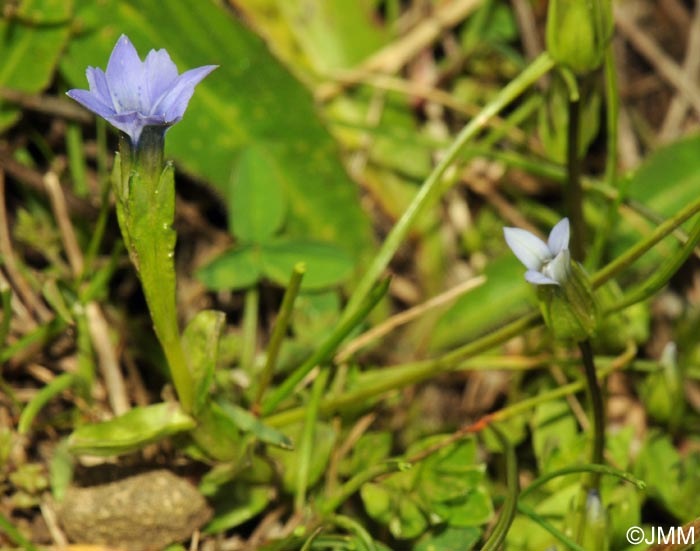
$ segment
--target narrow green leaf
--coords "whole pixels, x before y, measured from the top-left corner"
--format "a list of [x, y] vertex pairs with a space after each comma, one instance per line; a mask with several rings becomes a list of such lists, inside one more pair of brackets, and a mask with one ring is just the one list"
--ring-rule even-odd
[[87, 425], [80, 427], [71, 434], [68, 441], [69, 448], [72, 453], [105, 456], [113, 456], [129, 453], [140, 449], [146, 445], [176, 434], [194, 429], [197, 423], [189, 416], [184, 413], [177, 403], [160, 403], [153, 405], [135, 408], [123, 415], [102, 423]]
[[19, 434], [26, 434], [29, 430], [34, 419], [39, 412], [51, 399], [76, 383], [77, 381], [76, 375], [69, 373], [64, 373], [54, 379], [40, 390], [25, 407], [20, 416], [18, 427]]
[[256, 436], [259, 440], [286, 450], [292, 450], [294, 447], [292, 440], [279, 431], [266, 425], [250, 412], [236, 405], [219, 400], [218, 404], [221, 409], [236, 425], [242, 432], [249, 432]]
[[195, 388], [194, 393], [193, 413], [195, 417], [205, 406], [207, 401], [216, 366], [218, 354], [219, 339], [225, 322], [225, 313], [211, 310], [202, 310], [190, 322], [183, 333], [182, 342], [183, 348], [193, 380]]

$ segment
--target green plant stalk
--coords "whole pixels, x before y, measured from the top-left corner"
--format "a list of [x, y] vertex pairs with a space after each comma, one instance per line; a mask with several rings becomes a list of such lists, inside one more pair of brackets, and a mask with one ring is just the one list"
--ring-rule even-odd
[[4, 347], [0, 350], [0, 365], [15, 357], [23, 350], [33, 345], [47, 342], [62, 332], [68, 324], [63, 318], [55, 317], [55, 318], [22, 337], [8, 346]]
[[[524, 316], [506, 326], [434, 360], [428, 360], [412, 363], [406, 367], [406, 373], [400, 373], [394, 378], [383, 378], [368, 386], [352, 390], [337, 396], [333, 396], [322, 401], [320, 407], [322, 413], [326, 414], [380, 395], [393, 389], [397, 389], [426, 379], [439, 373], [454, 369], [458, 362], [483, 352], [516, 336], [526, 329], [535, 325], [540, 319], [539, 313], [533, 313]], [[265, 423], [273, 426], [282, 426], [300, 420], [303, 416], [303, 408], [295, 408], [267, 417]]]
[[[132, 261], [138, 272], [155, 331], [168, 363], [171, 376], [183, 410], [188, 414], [192, 411], [194, 396], [194, 386], [182, 346], [177, 319], [176, 294], [176, 280], [174, 262], [175, 235], [171, 227], [174, 217], [174, 170], [171, 163], [165, 164], [163, 154], [163, 135], [152, 127], [146, 127], [142, 133], [138, 147], [134, 149], [128, 137], [121, 132], [120, 139], [120, 157], [115, 162], [115, 170], [121, 174], [114, 182], [119, 224]], [[144, 228], [149, 232], [144, 235]]]
[[82, 130], [80, 126], [74, 123], [70, 123], [66, 130], [66, 144], [68, 156], [70, 173], [73, 184], [73, 190], [76, 195], [80, 197], [86, 197], [88, 193], [86, 170], [83, 142]]
[[[591, 403], [592, 416], [593, 420], [593, 435], [592, 464], [604, 464], [605, 430], [605, 408], [601, 389], [597, 378], [595, 364], [590, 340], [586, 340], [579, 343], [588, 391]], [[591, 477], [591, 489], [600, 490], [600, 474], [594, 472]]]
[[256, 350], [257, 346], [257, 330], [259, 315], [259, 291], [257, 287], [252, 287], [246, 291], [244, 302], [244, 312], [242, 326], [242, 344], [240, 364], [248, 372], [252, 374], [253, 370]]
[[514, 519], [518, 503], [519, 485], [519, 479], [517, 459], [514, 446], [509, 441], [505, 435], [494, 425], [490, 425], [490, 429], [494, 432], [501, 444], [504, 450], [506, 458], [506, 484], [508, 492], [499, 518], [492, 532], [487, 540], [482, 547], [482, 551], [497, 551], [503, 544]]
[[617, 477], [634, 485], [640, 490], [646, 489], [646, 483], [629, 473], [607, 465], [595, 464], [584, 464], [567, 467], [550, 472], [538, 478], [528, 485], [520, 494], [519, 500], [522, 500], [532, 493], [552, 480], [566, 475], [585, 473], [595, 473]]
[[334, 511], [353, 495], [366, 483], [382, 475], [398, 471], [400, 467], [400, 463], [396, 461], [387, 462], [383, 463], [367, 468], [350, 479], [335, 491], [333, 495], [324, 500], [319, 503], [319, 511], [321, 515], [325, 515], [330, 514]]
[[27, 434], [35, 417], [42, 408], [55, 396], [74, 385], [77, 381], [77, 376], [72, 373], [63, 373], [41, 388], [28, 404], [24, 408], [20, 416], [17, 430], [19, 434]]
[[2, 319], [0, 322], [0, 351], [5, 347], [6, 341], [10, 328], [10, 323], [12, 316], [11, 300], [12, 298], [12, 289], [4, 280], [0, 280], [0, 300], [2, 307]]
[[533, 521], [556, 538], [569, 549], [572, 551], [588, 551], [582, 547], [560, 531], [540, 515], [531, 508], [520, 502], [517, 505], [518, 511], [527, 516]]
[[565, 198], [572, 229], [572, 237], [570, 241], [570, 248], [573, 260], [583, 262], [585, 255], [586, 230], [583, 212], [583, 197], [580, 174], [579, 138], [580, 132], [580, 96], [568, 100], [567, 174], [568, 180], [565, 190]]
[[700, 199], [691, 203], [682, 209], [675, 215], [659, 224], [652, 232], [649, 236], [634, 245], [591, 277], [591, 283], [594, 288], [599, 287], [625, 269], [659, 242], [670, 234], [689, 219], [700, 211]]
[[269, 415], [277, 406], [283, 400], [292, 393], [297, 384], [317, 365], [330, 357], [345, 338], [370, 312], [387, 292], [390, 282], [388, 278], [375, 287], [358, 310], [354, 312], [352, 316], [339, 324], [331, 334], [300, 367], [291, 374], [269, 397], [262, 405], [262, 415]]
[[[605, 184], [617, 189], [618, 179], [617, 169], [618, 165], [618, 137], [619, 97], [617, 83], [617, 77], [611, 42], [607, 47], [604, 58], [606, 113], [606, 162], [604, 178]], [[618, 218], [617, 209], [621, 200], [621, 194], [615, 202], [607, 204], [607, 213], [604, 224], [598, 230], [592, 247], [588, 257], [588, 266], [596, 266], [600, 263], [608, 236], [612, 234], [612, 229]]]
[[8, 537], [11, 540], [26, 551], [40, 551], [38, 547], [35, 546], [21, 534], [21, 533], [4, 515], [0, 513], [0, 531], [4, 532]]
[[253, 411], [258, 411], [263, 396], [273, 376], [280, 348], [287, 331], [293, 310], [294, 304], [299, 292], [302, 280], [306, 269], [304, 263], [300, 263], [294, 266], [290, 280], [284, 295], [277, 319], [270, 340], [267, 351], [266, 363], [260, 376], [260, 380], [253, 407]]
[[[455, 363], [488, 350], [537, 325], [541, 319], [538, 313], [528, 313], [493, 332], [452, 351], [439, 358], [411, 364], [404, 377], [397, 377], [389, 381], [379, 381], [370, 388], [355, 389], [340, 395], [331, 397], [321, 402], [321, 412], [326, 414], [361, 401], [376, 397], [388, 391], [416, 383], [453, 368]], [[687, 206], [674, 216], [658, 225], [650, 235], [643, 239], [591, 277], [592, 287], [597, 288], [621, 272], [687, 220], [700, 211], [700, 199]], [[303, 412], [302, 408], [294, 408], [268, 417], [265, 422], [274, 426], [282, 426], [303, 419]], [[556, 396], [563, 396], [579, 390], [567, 390], [571, 385], [556, 390], [566, 390]], [[529, 409], [529, 400], [525, 400], [524, 410]], [[579, 383], [572, 383], [578, 389]], [[612, 312], [617, 309], [613, 305]], [[271, 413], [272, 409], [264, 415]]]
[[328, 522], [329, 522], [349, 532], [354, 533], [365, 547], [367, 551], [376, 551], [376, 547], [369, 532], [364, 528], [360, 522], [358, 522], [350, 517], [343, 515], [333, 515], [328, 518]]
[[629, 306], [645, 300], [654, 294], [667, 284], [670, 279], [686, 261], [700, 241], [700, 217], [698, 217], [683, 247], [669, 260], [665, 260], [659, 268], [645, 281], [637, 287], [625, 294], [622, 300], [614, 306], [614, 310], [612, 309], [605, 312], [606, 314], [621, 310]]
[[320, 372], [314, 382], [307, 407], [303, 430], [299, 447], [299, 462], [298, 467], [294, 501], [294, 508], [297, 513], [301, 513], [304, 509], [306, 502], [306, 494], [308, 487], [308, 480], [312, 455], [319, 410], [319, 403], [328, 379], [329, 371], [326, 369]]
[[389, 233], [352, 294], [340, 320], [347, 320], [358, 310], [366, 297], [387, 266], [397, 250], [404, 241], [411, 227], [424, 208], [441, 188], [442, 176], [458, 157], [466, 143], [475, 137], [490, 119], [522, 94], [534, 83], [553, 68], [554, 63], [548, 54], [544, 53], [536, 59], [517, 77], [505, 87], [462, 130], [448, 149], [444, 156], [425, 181], [410, 204]]

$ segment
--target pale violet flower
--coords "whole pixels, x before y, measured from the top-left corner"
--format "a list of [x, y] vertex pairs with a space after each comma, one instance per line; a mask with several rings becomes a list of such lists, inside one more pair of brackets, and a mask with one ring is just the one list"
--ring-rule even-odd
[[568, 279], [571, 267], [570, 253], [568, 247], [570, 235], [569, 218], [564, 218], [552, 228], [546, 243], [528, 231], [517, 228], [504, 228], [505, 240], [515, 255], [528, 269], [525, 274], [526, 281], [538, 285], [561, 285]]
[[214, 69], [217, 65], [207, 65], [178, 74], [178, 70], [165, 49], [151, 50], [143, 62], [127, 36], [122, 35], [118, 40], [111, 54], [106, 71], [90, 66], [86, 72], [90, 90], [73, 89], [67, 92], [69, 96], [125, 133], [130, 137], [132, 144], [136, 145], [144, 128], [148, 126], [160, 126], [165, 130], [181, 120], [196, 85]]

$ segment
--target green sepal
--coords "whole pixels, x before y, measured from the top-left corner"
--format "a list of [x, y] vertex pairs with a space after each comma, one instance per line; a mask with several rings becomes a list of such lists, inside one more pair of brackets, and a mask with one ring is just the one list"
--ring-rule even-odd
[[579, 342], [594, 336], [598, 326], [599, 310], [590, 282], [582, 267], [577, 262], [572, 262], [569, 276], [566, 282], [559, 285], [538, 285], [538, 296], [540, 300], [540, 307], [546, 324], [557, 340], [572, 340]]
[[122, 415], [111, 420], [96, 424], [84, 425], [73, 432], [68, 439], [69, 450], [76, 455], [116, 456], [139, 450], [148, 444], [153, 443], [176, 434], [194, 429], [196, 425], [195, 420], [184, 412], [177, 403], [161, 403], [143, 407], [137, 407]]

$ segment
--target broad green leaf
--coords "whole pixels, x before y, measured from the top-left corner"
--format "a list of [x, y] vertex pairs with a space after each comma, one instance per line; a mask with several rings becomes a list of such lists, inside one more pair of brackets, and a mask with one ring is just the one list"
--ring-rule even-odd
[[321, 289], [342, 283], [350, 274], [352, 270], [352, 260], [343, 250], [334, 244], [299, 240], [280, 240], [262, 245], [260, 251], [263, 273], [271, 280], [281, 285], [286, 286], [293, 268], [297, 263], [302, 262], [306, 265], [306, 271], [301, 284], [303, 289]]
[[236, 425], [217, 403], [210, 401], [207, 406], [197, 415], [197, 430], [192, 431], [189, 435], [200, 451], [210, 458], [220, 461], [236, 462], [243, 456], [247, 448]]
[[700, 136], [693, 136], [678, 141], [653, 153], [633, 176], [628, 188], [628, 196], [643, 203], [656, 212], [666, 217], [670, 217], [697, 198], [700, 185]]
[[452, 526], [478, 526], [487, 523], [493, 516], [493, 507], [491, 499], [487, 491], [483, 487], [478, 487], [461, 497], [455, 498], [442, 502], [432, 502], [432, 511], [444, 519]]
[[234, 290], [247, 288], [256, 284], [261, 276], [260, 252], [258, 246], [246, 245], [228, 251], [197, 271], [196, 276], [207, 288], [215, 290]]
[[422, 534], [426, 529], [428, 525], [428, 520], [423, 511], [416, 502], [410, 499], [401, 499], [398, 504], [398, 515], [391, 519], [389, 524], [389, 528], [393, 536], [399, 539], [407, 539], [414, 538]]
[[318, 71], [325, 72], [353, 66], [380, 48], [386, 40], [387, 34], [378, 25], [367, 2], [340, 0], [277, 0], [277, 5], [306, 55]]
[[392, 517], [392, 513], [394, 506], [392, 492], [383, 485], [378, 483], [365, 483], [360, 489], [360, 494], [367, 514], [372, 518], [384, 524], [388, 524]]
[[85, 425], [75, 430], [68, 439], [68, 445], [71, 452], [80, 455], [85, 454], [89, 455], [112, 456], [129, 453], [140, 449], [146, 445], [185, 431], [192, 430], [196, 425], [196, 421], [182, 411], [177, 403], [160, 403], [153, 405], [135, 408], [123, 415], [101, 423]]
[[232, 175], [228, 191], [229, 228], [232, 234], [238, 239], [245, 242], [260, 243], [275, 235], [283, 224], [286, 211], [285, 188], [282, 181], [284, 177], [283, 168], [277, 165], [277, 160], [262, 147], [253, 145], [244, 148], [239, 157]]
[[216, 534], [237, 526], [253, 518], [265, 509], [275, 495], [275, 489], [269, 486], [252, 486], [248, 484], [232, 483], [223, 487], [219, 493], [211, 500], [215, 510], [214, 518], [204, 527], [204, 532], [210, 534]]
[[416, 551], [471, 551], [478, 542], [481, 536], [481, 530], [475, 527], [460, 527], [444, 526], [421, 539], [413, 549]]
[[206, 405], [217, 362], [219, 341], [225, 321], [225, 313], [211, 310], [202, 310], [189, 323], [182, 336], [182, 345], [195, 386], [193, 412], [196, 416]]
[[260, 419], [248, 411], [238, 406], [219, 400], [218, 404], [221, 409], [237, 426], [242, 431], [251, 433], [263, 442], [276, 446], [283, 449], [290, 450], [294, 448], [293, 442], [281, 432], [264, 424]]
[[[627, 196], [640, 202], [657, 214], [665, 218], [671, 217], [685, 206], [697, 199], [700, 186], [700, 136], [695, 135], [678, 141], [654, 152], [639, 168], [632, 177], [627, 188]], [[640, 239], [640, 234], [645, 235], [654, 229], [655, 224], [640, 220], [638, 216], [621, 222], [619, 234], [612, 244], [614, 255], [619, 255]], [[678, 244], [674, 238], [667, 238], [652, 251], [641, 258], [636, 264], [647, 271], [651, 270], [671, 254]], [[687, 227], [691, 222], [686, 222]]]
[[[45, 89], [50, 83], [59, 58], [70, 34], [70, 16], [73, 6], [72, 0], [23, 0], [12, 17], [0, 17], [0, 87], [6, 88], [28, 94], [36, 94]], [[18, 118], [20, 111], [0, 99], [0, 132], [12, 125]]]
[[[326, 467], [336, 440], [336, 434], [332, 427], [326, 423], [320, 422], [316, 424], [313, 446], [314, 452], [311, 456], [308, 475], [308, 486], [310, 487], [320, 479]], [[299, 470], [298, 466], [299, 454], [278, 448], [268, 448], [268, 454], [282, 466], [282, 480], [284, 489], [288, 492], [293, 492], [296, 487], [296, 480]], [[303, 424], [299, 423], [286, 427], [285, 431], [291, 441], [296, 442], [300, 440]]]
[[161, 0], [106, 0], [97, 6], [92, 0], [77, 0], [76, 26], [89, 25], [85, 32], [73, 38], [60, 67], [68, 82], [77, 87], [86, 88], [85, 70], [87, 66], [104, 67], [120, 33], [127, 33], [143, 58], [151, 48], [166, 48], [181, 71], [207, 64], [220, 64], [219, 68], [198, 86], [183, 120], [167, 132], [167, 152], [188, 171], [206, 179], [226, 196], [235, 159], [242, 148], [252, 145], [262, 146], [276, 161], [283, 171], [289, 210], [286, 230], [290, 235], [332, 242], [350, 253], [355, 263], [372, 248], [371, 224], [359, 205], [357, 190], [340, 162], [336, 145], [317, 116], [311, 95], [272, 57], [264, 43], [247, 29], [223, 3], [207, 0], [196, 1], [170, 0], [164, 10]]
[[578, 437], [577, 424], [566, 401], [558, 400], [543, 403], [537, 406], [531, 421], [531, 429], [533, 433], [533, 445], [540, 470], [545, 473], [561, 465], [551, 466], [552, 458], [575, 447], [574, 442]]
[[535, 294], [531, 286], [524, 279], [525, 268], [514, 256], [509, 254], [493, 261], [488, 265], [484, 273], [487, 278], [487, 283], [460, 298], [441, 318], [437, 324], [430, 340], [430, 349], [439, 350], [467, 342], [504, 324], [528, 311], [535, 299]]

